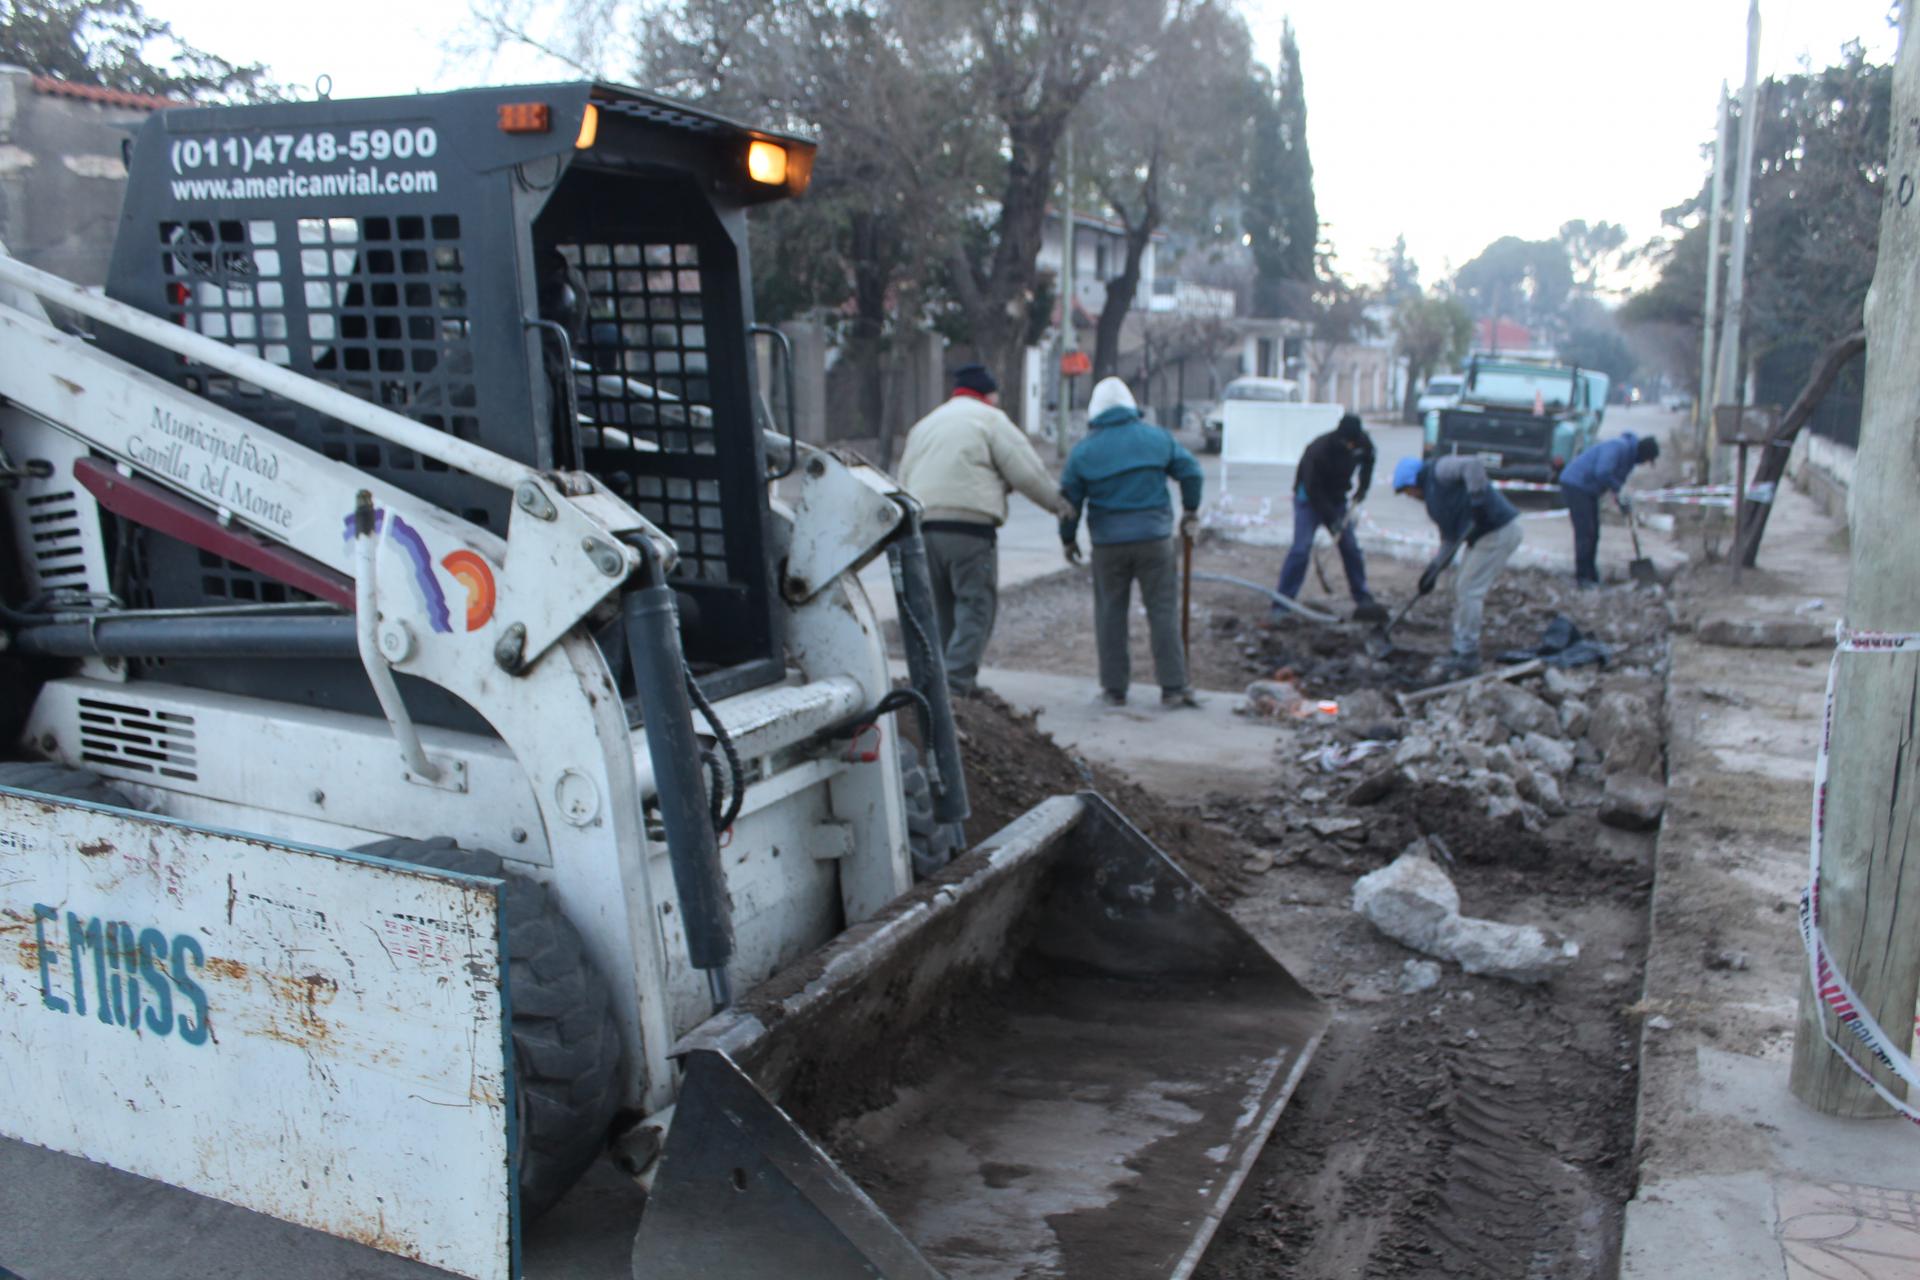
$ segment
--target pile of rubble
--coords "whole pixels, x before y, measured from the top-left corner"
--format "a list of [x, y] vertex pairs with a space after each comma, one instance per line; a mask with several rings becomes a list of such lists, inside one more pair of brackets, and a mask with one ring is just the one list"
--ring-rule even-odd
[[1383, 696], [1367, 690], [1340, 700], [1344, 734], [1390, 732], [1396, 739], [1387, 764], [1357, 784], [1349, 798], [1360, 803], [1384, 796], [1399, 786], [1433, 780], [1464, 788], [1480, 798], [1488, 817], [1538, 831], [1574, 806], [1593, 805], [1601, 822], [1632, 831], [1657, 826], [1665, 805], [1663, 736], [1657, 682], [1625, 676], [1603, 685], [1595, 672], [1547, 667], [1533, 687], [1493, 678], [1414, 706], [1403, 719], [1381, 715], [1394, 709]]

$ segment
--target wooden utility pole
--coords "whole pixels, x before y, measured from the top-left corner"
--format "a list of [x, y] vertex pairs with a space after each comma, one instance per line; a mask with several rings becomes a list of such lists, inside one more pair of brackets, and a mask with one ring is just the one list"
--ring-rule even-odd
[[1695, 400], [1695, 447], [1698, 451], [1701, 478], [1707, 477], [1710, 461], [1708, 447], [1712, 410], [1716, 402], [1714, 377], [1715, 361], [1715, 336], [1718, 317], [1723, 195], [1726, 174], [1730, 115], [1727, 83], [1723, 80], [1719, 97], [1710, 206], [1699, 391]]
[[[1760, 32], [1759, 0], [1750, 0], [1746, 75], [1741, 108], [1740, 135], [1732, 213], [1725, 313], [1721, 328], [1715, 404], [1744, 404], [1741, 357], [1745, 265], [1751, 197], [1753, 157], [1758, 123], [1757, 81]], [[1708, 430], [1708, 457], [1710, 469], [1719, 463], [1717, 436], [1710, 416]]]
[[[1920, 973], [1920, 654], [1855, 653], [1840, 656], [1830, 752], [1824, 861], [1820, 884], [1820, 917], [1833, 961], [1896, 1047], [1910, 1051]], [[1851, 557], [1845, 619], [1856, 630], [1920, 632], [1920, 543], [1912, 526], [1920, 501], [1920, 368], [1912, 357], [1920, 345], [1920, 170], [1920, 54], [1912, 48], [1913, 5], [1904, 5], [1893, 89], [1893, 121], [1876, 271], [1866, 304], [1867, 358], [1863, 419], [1850, 503]], [[1872, 1058], [1803, 984], [1791, 1075], [1792, 1092], [1821, 1112], [1851, 1116], [1887, 1114], [1888, 1110], [1823, 1042], [1820, 1023], [1864, 1065]], [[1875, 1076], [1898, 1097], [1904, 1092], [1892, 1075], [1875, 1065]]]

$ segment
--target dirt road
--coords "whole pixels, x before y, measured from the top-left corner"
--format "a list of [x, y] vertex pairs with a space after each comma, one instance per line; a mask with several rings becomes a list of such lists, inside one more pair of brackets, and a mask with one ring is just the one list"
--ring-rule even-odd
[[[1365, 659], [1358, 629], [1266, 628], [1267, 602], [1241, 589], [1196, 583], [1193, 666], [1202, 688], [1235, 689], [1285, 669], [1313, 699], [1334, 698], [1378, 723], [1277, 722], [1270, 784], [1201, 796], [1152, 795], [1105, 775], [1094, 779], [1174, 855], [1185, 857], [1234, 913], [1337, 1010], [1333, 1028], [1197, 1274], [1210, 1280], [1455, 1277], [1603, 1277], [1612, 1273], [1631, 1176], [1637, 1029], [1653, 836], [1599, 822], [1609, 772], [1660, 773], [1658, 700], [1668, 616], [1660, 597], [1623, 588], [1582, 596], [1544, 575], [1515, 573], [1501, 582], [1489, 606], [1488, 649], [1536, 642], [1549, 617], [1561, 612], [1613, 650], [1607, 670], [1534, 685], [1524, 699], [1453, 700], [1413, 718], [1361, 690], [1404, 689], [1445, 642], [1445, 593], [1422, 605], [1402, 637], [1410, 652], [1382, 664]], [[1467, 915], [1540, 925], [1580, 944], [1577, 961], [1538, 987], [1428, 964], [1349, 909], [1353, 880], [1436, 835]], [[1064, 572], [1007, 595], [989, 661], [1005, 668], [1087, 674], [1091, 690], [1091, 607], [1084, 579]], [[1088, 780], [1090, 772], [993, 699], [963, 704], [975, 792], [1017, 812], [1029, 783], [1041, 792]], [[1584, 728], [1587, 711], [1613, 693], [1651, 710], [1645, 736], [1601, 752]], [[1264, 581], [1274, 570], [1273, 553], [1215, 543], [1203, 549], [1197, 567]], [[1330, 772], [1300, 758], [1316, 747], [1349, 748], [1362, 732], [1385, 743], [1372, 757]], [[1392, 601], [1410, 589], [1414, 568], [1375, 561], [1378, 594]], [[1142, 622], [1136, 622], [1136, 672], [1149, 673]]]

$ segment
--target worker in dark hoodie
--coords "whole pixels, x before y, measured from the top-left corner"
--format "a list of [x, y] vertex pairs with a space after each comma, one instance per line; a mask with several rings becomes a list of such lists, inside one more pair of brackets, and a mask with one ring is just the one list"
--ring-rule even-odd
[[[1317, 528], [1326, 527], [1335, 540], [1355, 607], [1353, 617], [1359, 621], [1385, 621], [1387, 614], [1368, 591], [1364, 560], [1348, 518], [1350, 490], [1354, 508], [1364, 501], [1371, 485], [1376, 454], [1359, 416], [1349, 413], [1342, 416], [1335, 430], [1316, 437], [1304, 450], [1295, 473], [1293, 542], [1281, 570], [1276, 591], [1289, 600], [1297, 597], [1308, 569]], [[1286, 612], [1281, 605], [1273, 607], [1276, 621]]]
[[1576, 456], [1562, 471], [1559, 478], [1574, 537], [1576, 583], [1583, 588], [1598, 587], [1597, 552], [1599, 540], [1599, 503], [1602, 495], [1611, 492], [1623, 515], [1630, 510], [1630, 501], [1622, 489], [1637, 464], [1655, 462], [1660, 454], [1657, 440], [1628, 433], [1593, 445]]
[[1169, 478], [1179, 484], [1184, 513], [1179, 528], [1188, 537], [1196, 530], [1204, 476], [1196, 459], [1165, 430], [1142, 419], [1126, 383], [1110, 376], [1097, 383], [1088, 402], [1089, 432], [1072, 450], [1061, 477], [1061, 494], [1072, 509], [1059, 523], [1064, 552], [1071, 563], [1081, 560], [1076, 531], [1084, 506], [1092, 552], [1096, 644], [1102, 696], [1109, 705], [1125, 705], [1130, 678], [1128, 618], [1133, 584], [1137, 582], [1149, 619], [1152, 652], [1163, 708], [1198, 706], [1189, 684], [1180, 631], [1173, 512], [1168, 492]]

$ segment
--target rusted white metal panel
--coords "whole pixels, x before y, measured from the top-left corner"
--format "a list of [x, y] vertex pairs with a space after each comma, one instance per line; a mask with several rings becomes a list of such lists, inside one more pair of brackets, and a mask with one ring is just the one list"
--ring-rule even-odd
[[483, 1280], [510, 1280], [514, 1273], [508, 1013], [498, 883], [0, 790], [0, 1132]]

